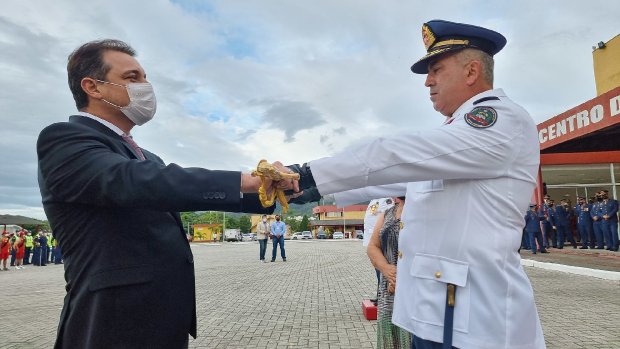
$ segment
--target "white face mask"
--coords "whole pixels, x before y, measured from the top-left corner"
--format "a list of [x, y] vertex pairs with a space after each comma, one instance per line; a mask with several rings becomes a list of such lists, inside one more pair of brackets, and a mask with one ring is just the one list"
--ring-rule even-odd
[[127, 106], [122, 107], [103, 99], [103, 101], [120, 109], [123, 114], [138, 126], [150, 121], [153, 117], [156, 111], [156, 97], [152, 86], [149, 82], [143, 83], [132, 83], [125, 85], [99, 80], [95, 80], [100, 82], [118, 86], [125, 87], [127, 91], [130, 102]]

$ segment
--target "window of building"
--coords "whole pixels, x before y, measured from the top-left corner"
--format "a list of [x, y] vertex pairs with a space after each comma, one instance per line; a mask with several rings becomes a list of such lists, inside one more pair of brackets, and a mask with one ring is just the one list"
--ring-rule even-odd
[[333, 212], [326, 212], [326, 217], [330, 218], [341, 217], [343, 216], [341, 211], [335, 211]]

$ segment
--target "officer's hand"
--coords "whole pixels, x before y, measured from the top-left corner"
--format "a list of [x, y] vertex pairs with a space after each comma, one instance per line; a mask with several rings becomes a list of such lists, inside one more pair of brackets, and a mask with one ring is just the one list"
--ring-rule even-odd
[[296, 164], [286, 166], [292, 171], [300, 175], [299, 184], [299, 188], [294, 191], [304, 190], [312, 187], [316, 187], [316, 184], [309, 166], [306, 163], [302, 165]]

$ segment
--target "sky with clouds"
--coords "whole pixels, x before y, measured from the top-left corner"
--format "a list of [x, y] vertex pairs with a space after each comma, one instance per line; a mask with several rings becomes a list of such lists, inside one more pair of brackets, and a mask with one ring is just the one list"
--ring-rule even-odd
[[495, 84], [530, 112], [538, 123], [596, 96], [592, 64], [592, 46], [620, 34], [620, 2], [603, 0], [536, 0], [502, 1], [466, 0], [423, 1], [387, 0], [244, 1], [158, 0], [141, 1], [3, 0], [0, 13], [0, 123], [3, 134], [0, 140], [0, 214], [18, 214], [44, 219], [37, 179], [36, 139], [40, 130], [52, 123], [66, 120], [76, 109], [67, 85], [66, 58], [80, 44], [94, 39], [117, 38], [132, 44], [157, 94], [158, 108], [154, 121], [132, 131], [139, 145], [160, 155], [164, 161], [185, 166], [247, 171], [263, 158], [289, 163], [302, 162], [336, 153], [340, 149], [372, 137], [434, 127], [444, 118], [432, 109], [423, 75], [412, 75], [409, 66], [424, 54], [420, 26], [430, 19], [443, 19], [489, 27], [507, 36], [508, 44], [496, 57]]

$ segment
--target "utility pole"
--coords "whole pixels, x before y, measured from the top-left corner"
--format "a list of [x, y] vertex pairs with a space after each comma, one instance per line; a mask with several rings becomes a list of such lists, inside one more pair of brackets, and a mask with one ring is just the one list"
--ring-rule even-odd
[[345, 209], [343, 206], [342, 210], [343, 224], [343, 237], [347, 236], [346, 235], [346, 222], [345, 213]]

